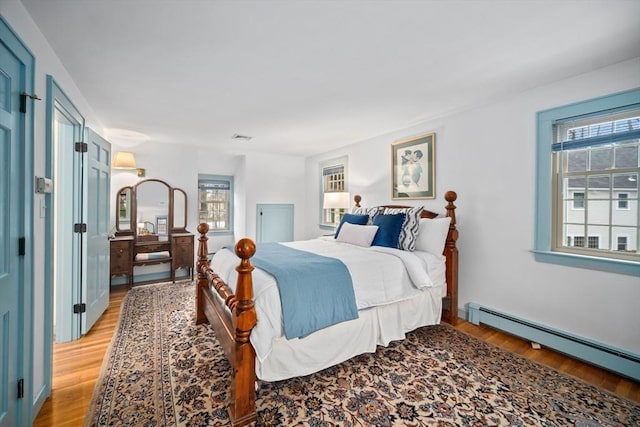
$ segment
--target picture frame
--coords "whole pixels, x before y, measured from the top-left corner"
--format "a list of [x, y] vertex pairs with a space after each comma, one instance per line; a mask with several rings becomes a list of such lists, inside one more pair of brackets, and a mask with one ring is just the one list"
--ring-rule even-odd
[[168, 233], [168, 216], [164, 215], [162, 216], [156, 216], [156, 234], [159, 235], [167, 235]]
[[391, 196], [393, 200], [435, 199], [435, 133], [428, 133], [395, 142], [391, 146]]

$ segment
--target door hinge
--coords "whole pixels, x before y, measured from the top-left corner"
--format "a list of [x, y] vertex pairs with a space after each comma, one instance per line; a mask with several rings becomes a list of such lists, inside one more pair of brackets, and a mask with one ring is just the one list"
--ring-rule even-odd
[[20, 399], [24, 398], [24, 379], [21, 378], [21, 379], [17, 381], [17, 398]]
[[20, 94], [20, 113], [26, 114], [27, 110], [27, 98], [29, 98], [33, 100], [42, 100], [37, 95], [33, 94], [28, 94], [24, 92]]
[[74, 232], [77, 233], [86, 233], [87, 231], [87, 224], [85, 223], [75, 223], [74, 226]]
[[76, 142], [75, 145], [75, 150], [76, 152], [85, 153], [88, 151], [88, 144], [83, 142]]
[[18, 255], [21, 256], [25, 256], [26, 254], [26, 238], [24, 237], [20, 237], [18, 240]]
[[73, 309], [74, 314], [86, 313], [86, 305], [85, 303], [81, 303], [79, 304], [74, 304]]

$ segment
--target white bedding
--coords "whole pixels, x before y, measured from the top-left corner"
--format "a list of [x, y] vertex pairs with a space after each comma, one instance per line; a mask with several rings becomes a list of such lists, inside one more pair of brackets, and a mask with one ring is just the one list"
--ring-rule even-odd
[[[316, 332], [303, 339], [286, 340], [283, 335], [281, 308], [278, 289], [274, 277], [256, 267], [253, 273], [254, 298], [258, 322], [251, 334], [251, 341], [257, 356], [256, 364], [258, 377], [263, 380], [272, 381], [313, 372], [367, 351], [374, 351], [376, 345], [387, 345], [389, 341], [403, 338], [405, 332], [428, 324], [439, 323], [442, 297], [446, 292], [445, 279], [445, 260], [443, 256], [418, 251], [410, 252], [384, 247], [362, 247], [336, 241], [333, 237], [322, 237], [317, 239], [284, 243], [290, 247], [340, 259], [351, 272], [359, 315], [359, 319], [339, 324]], [[211, 261], [211, 268], [235, 291], [239, 259], [228, 248], [217, 252]]]

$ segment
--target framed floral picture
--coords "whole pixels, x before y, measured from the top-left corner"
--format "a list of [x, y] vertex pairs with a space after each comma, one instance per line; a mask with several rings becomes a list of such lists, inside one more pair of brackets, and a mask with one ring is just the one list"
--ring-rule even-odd
[[397, 200], [420, 199], [435, 199], [435, 132], [395, 142], [391, 146], [391, 179], [392, 199]]

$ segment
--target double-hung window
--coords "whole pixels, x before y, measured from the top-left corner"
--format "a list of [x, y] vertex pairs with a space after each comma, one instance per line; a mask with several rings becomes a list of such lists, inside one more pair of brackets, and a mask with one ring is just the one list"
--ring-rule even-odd
[[351, 203], [348, 192], [347, 169], [347, 156], [326, 161], [321, 163], [320, 167], [321, 175], [321, 198], [320, 202], [321, 206], [321, 227], [332, 227], [339, 223], [343, 215], [349, 208]]
[[[538, 113], [538, 176], [536, 250], [538, 260], [640, 275], [640, 212], [638, 208], [638, 195], [640, 172], [640, 91], [636, 90], [554, 109]], [[625, 236], [624, 243], [618, 236]]]
[[226, 176], [206, 175], [200, 174], [198, 180], [199, 223], [208, 223], [210, 233], [233, 233], [233, 177]]

